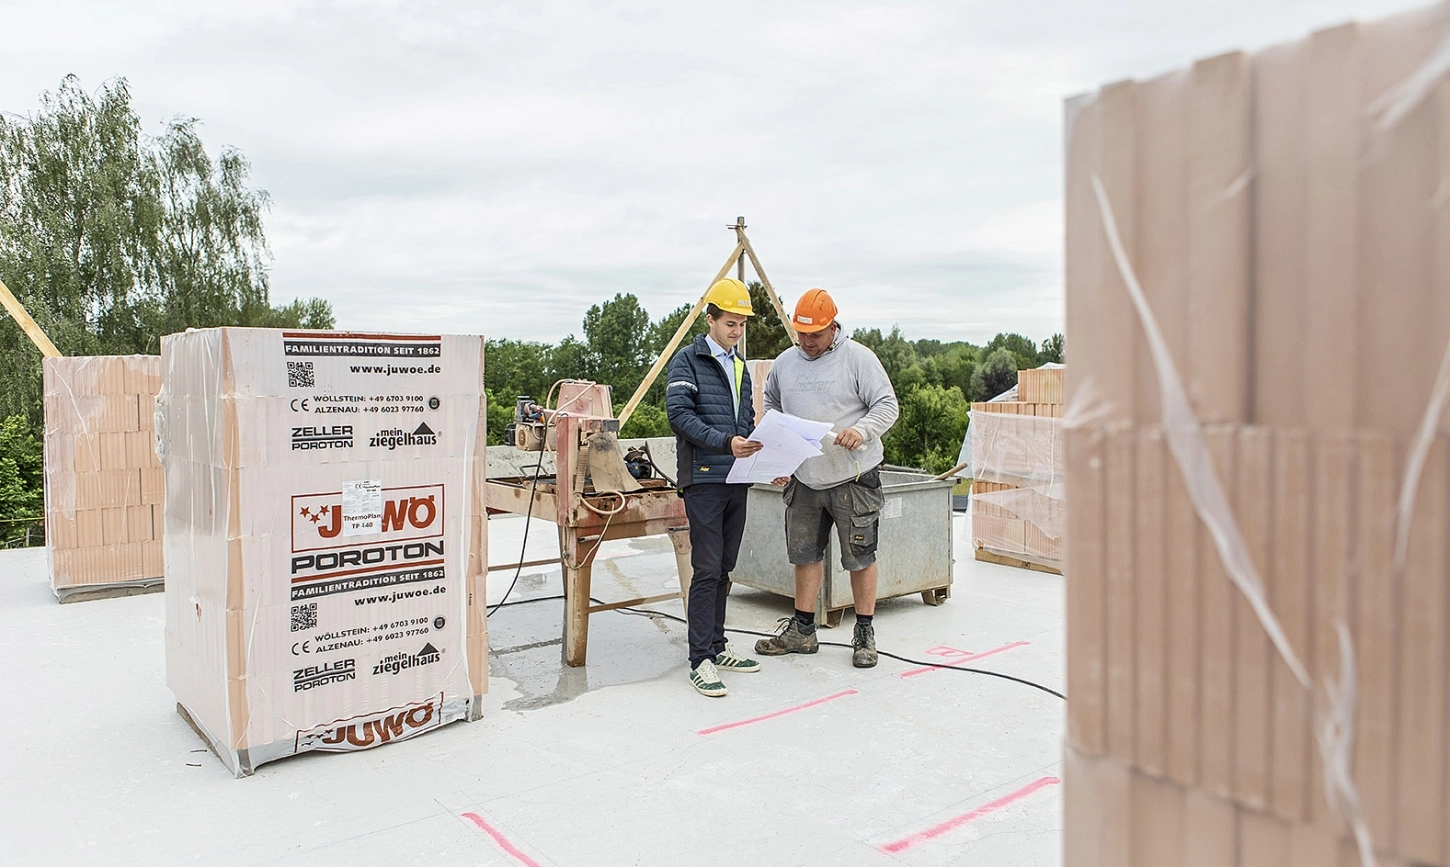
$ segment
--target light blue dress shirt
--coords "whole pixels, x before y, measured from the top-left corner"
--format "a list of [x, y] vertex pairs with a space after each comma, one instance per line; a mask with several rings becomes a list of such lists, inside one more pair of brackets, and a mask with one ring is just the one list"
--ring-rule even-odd
[[735, 376], [735, 359], [736, 355], [733, 349], [726, 349], [713, 339], [710, 335], [706, 334], [705, 338], [711, 350], [713, 355], [724, 371], [727, 379], [730, 384], [734, 401], [732, 405], [736, 408], [737, 414], [740, 401], [739, 386]]

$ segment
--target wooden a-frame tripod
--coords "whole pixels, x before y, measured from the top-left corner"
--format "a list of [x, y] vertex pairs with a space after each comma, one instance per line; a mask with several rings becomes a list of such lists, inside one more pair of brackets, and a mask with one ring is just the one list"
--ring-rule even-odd
[[793, 344], [797, 341], [790, 319], [764, 270], [745, 232], [744, 217], [739, 217], [735, 223], [726, 227], [736, 233], [737, 243], [730, 255], [708, 284], [701, 296], [662, 351], [619, 415], [621, 428], [625, 424], [695, 321], [706, 306], [705, 295], [713, 284], [725, 277], [733, 266], [739, 265], [741, 275], [744, 267], [743, 257], [748, 258], [765, 291], [774, 311], [785, 327], [787, 333]]

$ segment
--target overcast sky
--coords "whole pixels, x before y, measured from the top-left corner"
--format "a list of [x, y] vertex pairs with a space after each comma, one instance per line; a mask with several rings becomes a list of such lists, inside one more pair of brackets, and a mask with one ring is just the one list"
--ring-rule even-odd
[[726, 225], [742, 214], [766, 272], [788, 303], [812, 285], [831, 291], [847, 327], [900, 325], [907, 337], [983, 342], [999, 331], [1018, 331], [1038, 341], [1062, 328], [1062, 99], [1114, 79], [1149, 76], [1228, 49], [1261, 47], [1353, 18], [1378, 17], [1408, 5], [1384, 0], [1204, 0], [905, 2], [558, 3], [536, 2], [139, 2], [135, 0], [0, 2], [0, 110], [24, 115], [71, 72], [89, 89], [124, 75], [149, 133], [175, 114], [199, 117], [208, 147], [235, 146], [252, 162], [252, 185], [269, 191], [273, 301], [317, 294], [333, 302], [340, 328], [465, 332], [551, 342], [575, 332], [588, 305], [632, 291], [654, 318], [696, 299], [733, 247]]

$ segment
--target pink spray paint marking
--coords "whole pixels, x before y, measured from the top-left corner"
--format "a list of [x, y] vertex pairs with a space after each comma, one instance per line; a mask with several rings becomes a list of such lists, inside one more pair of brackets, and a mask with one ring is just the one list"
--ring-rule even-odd
[[487, 823], [482, 817], [475, 813], [465, 813], [461, 816], [473, 823], [487, 835], [508, 855], [526, 867], [542, 867], [537, 862], [515, 846], [497, 830]]
[[726, 730], [772, 719], [823, 704], [834, 700], [853, 695], [858, 694], [858, 690], [848, 689], [843, 691], [799, 705], [780, 710], [761, 716], [718, 725], [699, 730], [695, 733], [704, 736]]
[[940, 824], [897, 841], [882, 845], [877, 849], [888, 854], [895, 854], [939, 836], [985, 815], [995, 812], [1048, 786], [1060, 784], [1059, 778], [1049, 776], [1037, 780], [1019, 789], [961, 815]]
[[[949, 647], [939, 646], [927, 651], [928, 655], [942, 656], [946, 665], [955, 665], [987, 657], [1019, 647], [1030, 645], [1029, 641], [1018, 641], [979, 653], [973, 653]], [[915, 676], [940, 670], [939, 666], [928, 666], [903, 672], [898, 676], [903, 678]]]

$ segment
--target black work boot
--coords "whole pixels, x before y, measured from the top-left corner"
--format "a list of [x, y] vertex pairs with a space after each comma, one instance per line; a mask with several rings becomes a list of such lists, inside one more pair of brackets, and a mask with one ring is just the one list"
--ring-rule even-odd
[[874, 628], [872, 624], [857, 622], [854, 628], [852, 645], [853, 649], [852, 661], [854, 666], [860, 668], [874, 667], [877, 663], [878, 657], [874, 635]]
[[780, 618], [781, 626], [775, 636], [758, 640], [755, 646], [755, 653], [768, 656], [777, 656], [792, 653], [813, 654], [818, 651], [818, 639], [814, 631], [807, 633], [803, 632], [800, 624], [794, 617]]

